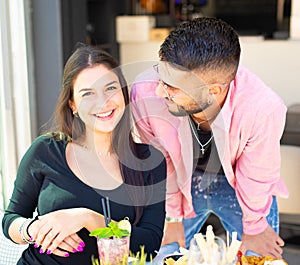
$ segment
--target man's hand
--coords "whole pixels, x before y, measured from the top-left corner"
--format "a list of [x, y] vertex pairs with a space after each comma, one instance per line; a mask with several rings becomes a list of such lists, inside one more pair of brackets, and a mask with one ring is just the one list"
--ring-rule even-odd
[[284, 242], [276, 233], [272, 228], [273, 227], [269, 226], [262, 233], [255, 235], [251, 235], [243, 234], [242, 237], [242, 244], [241, 249], [244, 254], [247, 250], [250, 250], [259, 254], [263, 256], [267, 256], [267, 255], [271, 256], [275, 258], [282, 258], [282, 253], [283, 251], [281, 247], [284, 246]]
[[162, 243], [162, 245], [166, 245], [166, 244], [174, 242], [178, 242], [181, 247], [185, 247], [185, 240], [184, 231], [184, 227], [182, 222], [165, 222], [164, 235]]

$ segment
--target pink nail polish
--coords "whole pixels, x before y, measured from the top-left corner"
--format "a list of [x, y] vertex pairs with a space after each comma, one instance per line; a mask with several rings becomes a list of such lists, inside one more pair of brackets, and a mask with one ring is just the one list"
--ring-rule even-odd
[[72, 252], [73, 250], [73, 253], [75, 253], [77, 252], [77, 249], [73, 248]]
[[80, 242], [80, 245], [83, 247], [85, 247], [85, 243], [83, 242], [84, 241]]
[[69, 257], [69, 253], [67, 253], [63, 256], [68, 257]]
[[41, 254], [45, 253], [44, 252], [42, 248], [41, 248], [39, 252]]
[[38, 248], [39, 246], [39, 245], [35, 243], [34, 246], [34, 248]]
[[47, 250], [46, 254], [49, 255], [51, 254], [51, 250]]
[[81, 252], [83, 251], [83, 247], [81, 245], [77, 247], [77, 249], [80, 253]]

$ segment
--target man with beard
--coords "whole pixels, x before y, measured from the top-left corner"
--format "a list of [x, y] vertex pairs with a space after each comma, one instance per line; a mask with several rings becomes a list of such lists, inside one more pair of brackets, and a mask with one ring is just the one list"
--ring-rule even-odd
[[168, 163], [167, 198], [167, 221], [174, 221], [166, 225], [164, 243], [175, 241], [189, 248], [189, 242], [195, 233], [199, 231], [211, 213], [215, 214], [229, 233], [236, 231], [242, 243], [241, 252], [281, 257], [284, 241], [278, 236], [279, 230], [278, 210], [275, 196], [288, 197], [288, 191], [280, 175], [280, 140], [285, 124], [286, 107], [278, 96], [254, 74], [239, 64], [241, 51], [238, 35], [232, 27], [221, 20], [213, 18], [199, 18], [183, 23], [173, 30], [161, 45], [159, 53], [160, 59], [159, 63], [138, 76], [132, 87], [132, 95], [133, 111], [137, 130], [142, 141], [154, 144], [164, 153]]

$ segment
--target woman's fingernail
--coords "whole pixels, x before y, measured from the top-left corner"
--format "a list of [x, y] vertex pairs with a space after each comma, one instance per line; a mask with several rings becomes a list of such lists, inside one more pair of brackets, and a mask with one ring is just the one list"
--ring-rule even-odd
[[72, 252], [73, 250], [73, 253], [77, 252], [77, 249], [73, 248]]
[[46, 254], [49, 255], [51, 254], [51, 250], [47, 250]]
[[83, 247], [85, 247], [85, 243], [82, 241], [81, 240], [80, 245]]
[[77, 249], [80, 253], [81, 252], [83, 251], [83, 247], [81, 245], [77, 247]]
[[34, 245], [34, 248], [38, 248], [39, 246], [36, 242]]
[[44, 252], [42, 248], [41, 248], [39, 252], [41, 254], [45, 253]]
[[69, 257], [69, 253], [67, 253], [63, 256], [68, 257]]
[[34, 240], [31, 236], [29, 240], [31, 241], [35, 241]]

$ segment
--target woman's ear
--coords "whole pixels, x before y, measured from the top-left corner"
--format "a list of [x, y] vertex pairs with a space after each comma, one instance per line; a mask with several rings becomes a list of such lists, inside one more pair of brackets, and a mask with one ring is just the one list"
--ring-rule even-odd
[[76, 112], [76, 108], [74, 102], [73, 101], [69, 99], [68, 102], [70, 109], [71, 107], [72, 112]]

